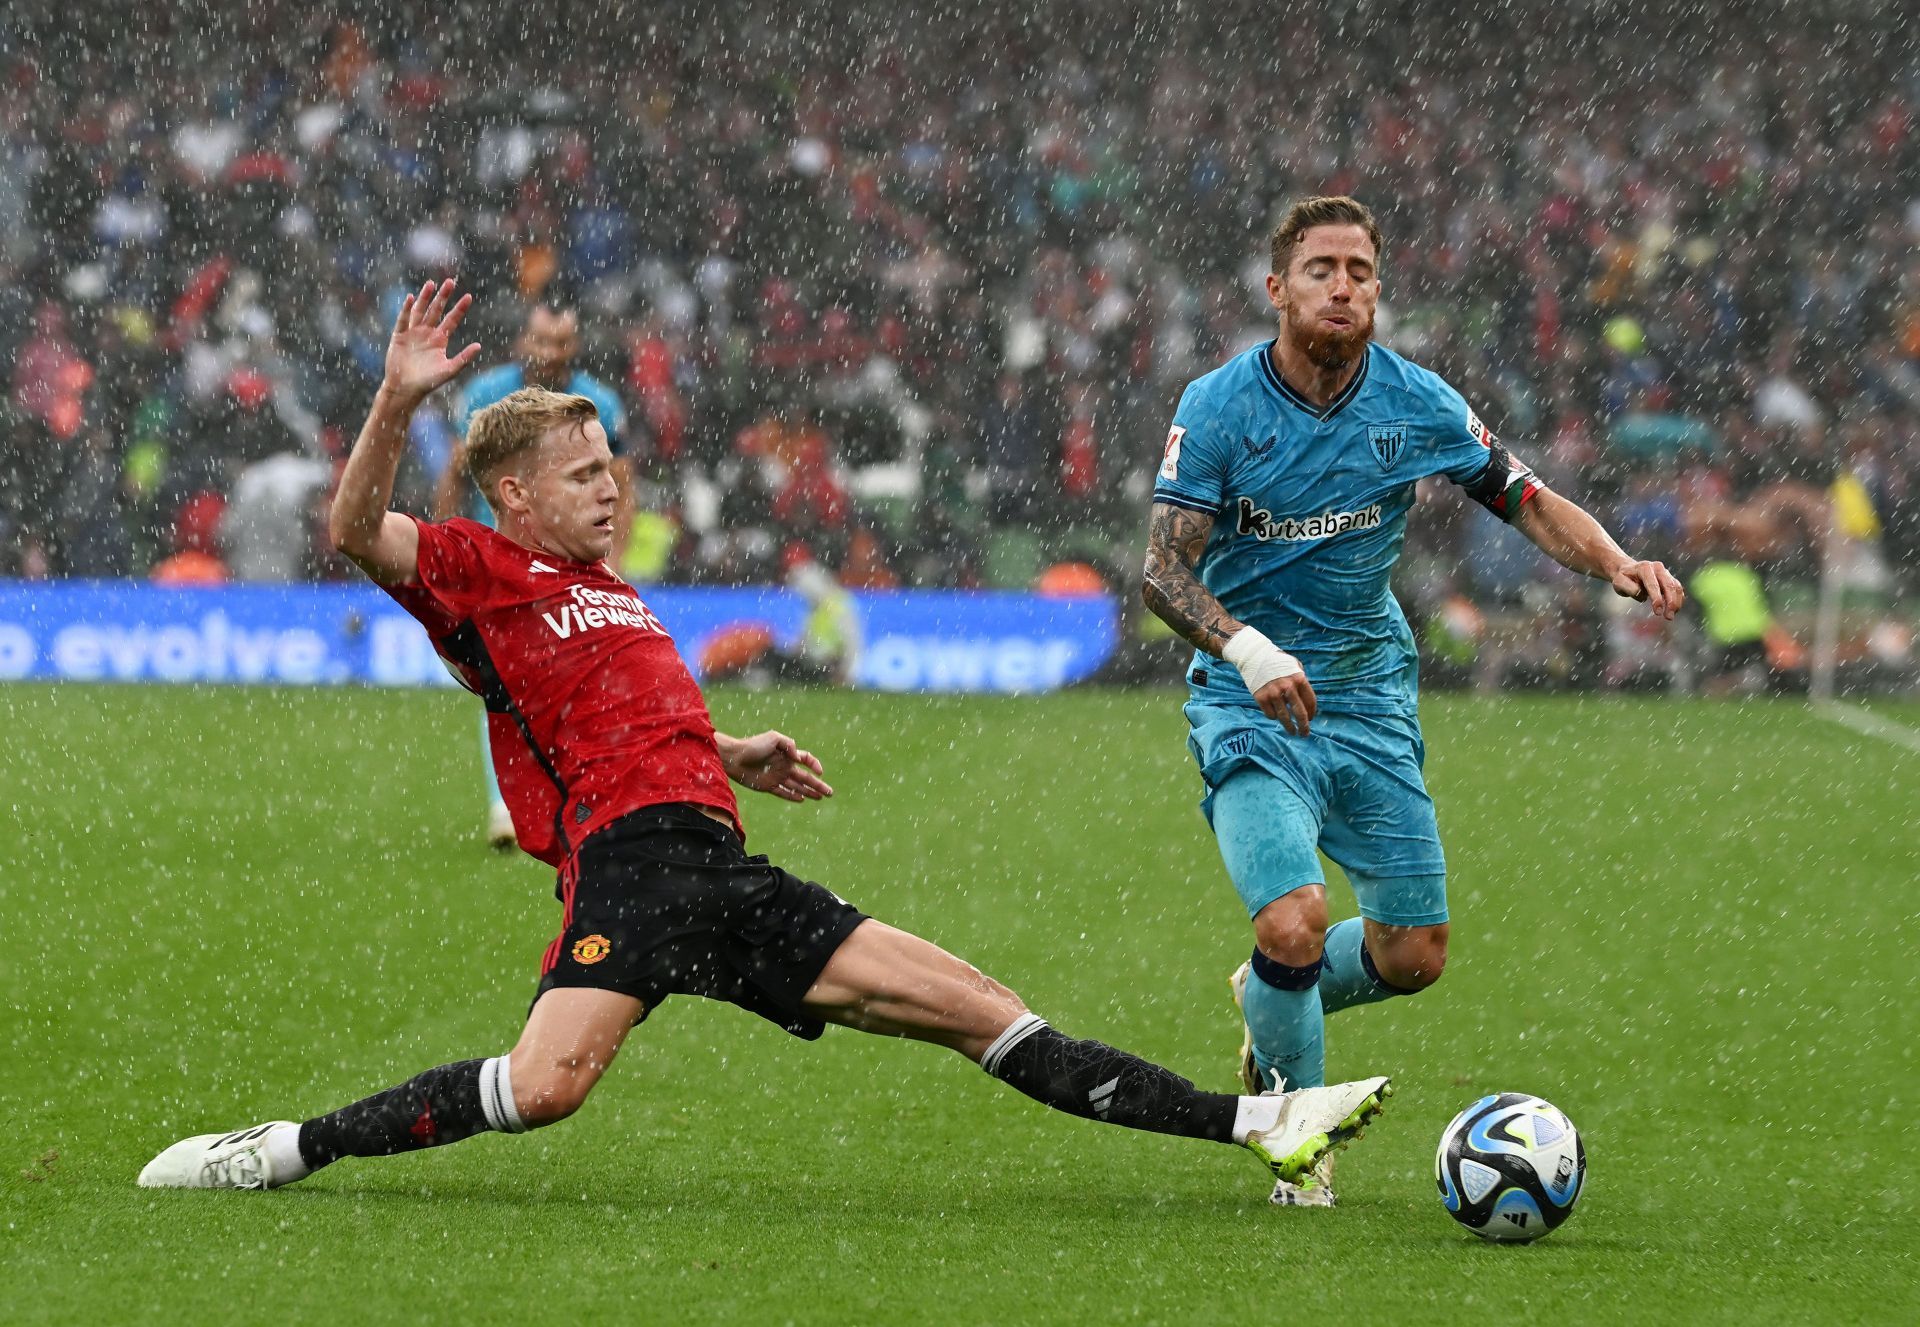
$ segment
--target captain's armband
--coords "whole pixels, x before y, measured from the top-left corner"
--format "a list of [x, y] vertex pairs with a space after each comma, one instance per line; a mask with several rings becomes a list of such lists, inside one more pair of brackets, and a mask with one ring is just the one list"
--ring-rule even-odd
[[1511, 521], [1523, 505], [1543, 487], [1529, 466], [1510, 453], [1498, 439], [1488, 434], [1485, 438], [1489, 453], [1487, 464], [1479, 475], [1461, 485], [1468, 496], [1504, 521]]

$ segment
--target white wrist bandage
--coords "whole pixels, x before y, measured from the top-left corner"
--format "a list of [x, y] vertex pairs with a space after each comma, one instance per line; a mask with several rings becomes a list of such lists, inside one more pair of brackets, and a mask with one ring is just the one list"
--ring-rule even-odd
[[1238, 669], [1249, 691], [1256, 693], [1269, 682], [1288, 677], [1302, 675], [1304, 671], [1295, 657], [1277, 647], [1261, 631], [1246, 625], [1228, 640], [1222, 656]]

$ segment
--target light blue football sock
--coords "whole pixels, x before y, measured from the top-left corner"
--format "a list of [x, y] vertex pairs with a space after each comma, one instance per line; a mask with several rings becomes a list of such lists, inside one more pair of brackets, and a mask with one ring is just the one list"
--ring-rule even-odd
[[1272, 1087], [1276, 1071], [1287, 1089], [1324, 1086], [1325, 1062], [1322, 1010], [1319, 983], [1320, 963], [1298, 968], [1275, 962], [1255, 949], [1244, 997], [1244, 1015], [1253, 1039], [1255, 1061], [1267, 1086]]
[[1319, 990], [1322, 1009], [1327, 1013], [1413, 993], [1386, 983], [1380, 979], [1364, 946], [1364, 927], [1362, 919], [1355, 917], [1336, 923], [1327, 930]]

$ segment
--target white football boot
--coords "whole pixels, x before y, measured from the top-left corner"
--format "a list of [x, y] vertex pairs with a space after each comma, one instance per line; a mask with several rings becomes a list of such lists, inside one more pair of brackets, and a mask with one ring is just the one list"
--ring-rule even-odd
[[305, 1171], [294, 1175], [277, 1175], [264, 1142], [269, 1131], [280, 1125], [298, 1127], [287, 1121], [274, 1121], [237, 1132], [192, 1136], [168, 1147], [145, 1166], [138, 1176], [138, 1186], [150, 1188], [244, 1189], [256, 1190], [274, 1188], [304, 1177]]
[[1332, 1183], [1336, 1152], [1327, 1152], [1297, 1183], [1277, 1178], [1269, 1202], [1279, 1206], [1318, 1207], [1331, 1208], [1338, 1204]]
[[502, 800], [491, 803], [488, 820], [487, 835], [488, 844], [497, 851], [506, 852], [515, 847], [517, 842], [517, 832], [508, 807]]
[[1248, 1132], [1243, 1144], [1265, 1161], [1277, 1180], [1303, 1189], [1321, 1160], [1364, 1134], [1366, 1126], [1384, 1109], [1385, 1100], [1393, 1094], [1388, 1077], [1380, 1076], [1333, 1085], [1261, 1094], [1279, 1099], [1278, 1117], [1270, 1127]]
[[1240, 1013], [1242, 1040], [1239, 1054], [1238, 1071], [1243, 1090], [1246, 1095], [1259, 1095], [1270, 1089], [1263, 1081], [1255, 1060], [1252, 1034], [1245, 1018], [1245, 989], [1250, 976], [1250, 959], [1242, 962], [1229, 978], [1230, 990], [1236, 1010]]

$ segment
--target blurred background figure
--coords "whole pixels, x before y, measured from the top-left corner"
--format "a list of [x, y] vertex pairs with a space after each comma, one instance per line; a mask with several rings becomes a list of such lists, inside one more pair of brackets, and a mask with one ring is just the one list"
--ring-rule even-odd
[[851, 686], [862, 646], [859, 612], [851, 593], [800, 548], [791, 551], [786, 583], [804, 599], [806, 611], [799, 631], [785, 640], [766, 622], [750, 620], [733, 623], [713, 633], [701, 646], [697, 660], [702, 678], [708, 681], [736, 681], [755, 690], [776, 684]]
[[[618, 394], [606, 383], [574, 365], [581, 344], [577, 313], [545, 302], [536, 302], [529, 311], [515, 348], [517, 359], [480, 372], [461, 392], [454, 407], [458, 436], [464, 438], [474, 414], [526, 386], [538, 386], [586, 397], [593, 402], [614, 453], [613, 477], [621, 495], [615, 518], [615, 556], [629, 545], [633, 522], [632, 471], [625, 452], [627, 432], [626, 412]], [[492, 527], [495, 514], [465, 472], [463, 449], [457, 446], [448, 451], [436, 485], [434, 513], [438, 520], [462, 515]], [[486, 836], [490, 845], [502, 851], [512, 850], [516, 841], [514, 825], [494, 773], [483, 714], [481, 763], [488, 801]], [[414, 442], [419, 445], [421, 424], [416, 419]]]

